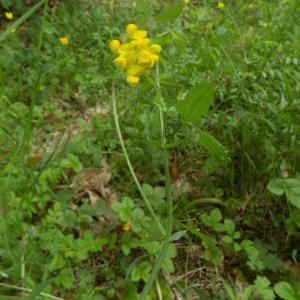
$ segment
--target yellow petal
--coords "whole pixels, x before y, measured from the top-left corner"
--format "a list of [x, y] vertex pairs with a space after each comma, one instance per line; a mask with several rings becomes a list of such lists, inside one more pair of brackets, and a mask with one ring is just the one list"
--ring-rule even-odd
[[113, 53], [118, 53], [118, 51], [120, 47], [121, 44], [119, 40], [112, 40], [110, 43], [110, 48]]
[[69, 40], [68, 37], [60, 37], [59, 40], [61, 45], [65, 46], [69, 44]]
[[12, 12], [5, 12], [5, 15], [7, 19], [12, 20], [14, 17]]
[[147, 31], [141, 30], [139, 30], [135, 32], [132, 34], [133, 39], [138, 39], [136, 40], [145, 39], [147, 36]]
[[219, 9], [223, 9], [225, 6], [226, 5], [222, 2], [219, 2], [217, 5], [218, 10]]
[[125, 231], [129, 231], [131, 228], [131, 222], [130, 221], [124, 224], [123, 225], [123, 230]]
[[140, 52], [139, 59], [139, 63], [142, 64], [151, 64], [152, 60], [151, 55], [148, 51], [144, 50]]
[[139, 83], [140, 79], [139, 77], [129, 75], [126, 79], [127, 83], [133, 86], [137, 85]]
[[150, 46], [151, 51], [155, 54], [159, 54], [161, 51], [161, 46], [157, 44], [154, 44]]
[[137, 65], [133, 65], [127, 68], [127, 72], [128, 76], [137, 76], [137, 77], [143, 74], [145, 69], [145, 67]]
[[114, 59], [114, 62], [119, 68], [124, 69], [125, 69], [127, 64], [127, 60], [125, 56], [122, 55], [118, 56], [118, 57]]
[[159, 60], [159, 56], [155, 54], [152, 54], [151, 57], [151, 67]]
[[129, 36], [132, 36], [138, 29], [137, 25], [133, 24], [128, 24], [126, 27], [126, 31]]

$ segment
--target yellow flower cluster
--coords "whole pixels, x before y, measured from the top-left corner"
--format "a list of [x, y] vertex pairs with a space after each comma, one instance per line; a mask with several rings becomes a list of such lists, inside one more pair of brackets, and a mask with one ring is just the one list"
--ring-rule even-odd
[[120, 40], [112, 40], [110, 43], [110, 48], [112, 52], [118, 56], [114, 60], [114, 62], [118, 67], [126, 72], [126, 79], [127, 83], [134, 86], [138, 84], [142, 75], [148, 75], [151, 69], [154, 65], [159, 59], [159, 54], [161, 50], [160, 45], [156, 44], [152, 44], [147, 36], [147, 31], [141, 30], [134, 24], [127, 24], [126, 30], [128, 37], [129, 41], [125, 43], [121, 44]]
[[220, 2], [217, 4], [217, 8], [220, 9], [224, 9], [225, 5], [223, 2]]

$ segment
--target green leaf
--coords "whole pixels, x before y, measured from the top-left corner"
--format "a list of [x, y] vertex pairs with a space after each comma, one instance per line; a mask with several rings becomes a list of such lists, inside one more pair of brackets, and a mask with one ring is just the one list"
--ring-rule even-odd
[[257, 276], [257, 277], [254, 283], [255, 287], [255, 288], [259, 294], [263, 296], [263, 299], [267, 300], [271, 300], [275, 299], [275, 296], [273, 290], [270, 286], [270, 282], [267, 277]]
[[276, 284], [274, 288], [276, 294], [280, 296], [282, 299], [287, 300], [297, 300], [295, 292], [293, 288], [289, 283], [285, 282], [280, 282]]
[[[221, 265], [222, 257], [222, 252], [219, 248], [215, 246], [216, 247], [210, 247], [209, 249], [205, 250], [205, 258], [209, 261], [211, 261], [214, 265], [219, 266]], [[205, 248], [205, 245], [204, 246]]]
[[144, 14], [149, 14], [149, 13], [151, 10], [150, 2], [146, 0], [138, 0], [136, 1], [137, 7], [137, 8], [141, 10]]
[[135, 208], [137, 209], [134, 209], [131, 216], [132, 220], [132, 230], [137, 233], [138, 232], [144, 227], [145, 228], [149, 227], [149, 222], [150, 218], [145, 216], [143, 210], [139, 208]]
[[295, 194], [287, 190], [286, 192], [286, 196], [287, 200], [293, 204], [295, 206], [300, 209], [300, 194]]
[[66, 288], [70, 288], [72, 287], [73, 279], [71, 275], [69, 270], [68, 269], [64, 269], [62, 270], [61, 270], [57, 277], [55, 279], [55, 283], [62, 286]]
[[267, 189], [272, 193], [279, 196], [283, 195], [285, 191], [285, 187], [284, 180], [282, 179], [273, 179], [271, 180], [270, 180], [267, 186]]
[[54, 279], [50, 278], [46, 280], [35, 287], [35, 288], [27, 298], [26, 296], [26, 300], [33, 300], [37, 298], [35, 297], [38, 297], [45, 289], [53, 280]]
[[214, 94], [214, 85], [210, 83], [201, 83], [190, 90], [185, 98], [185, 100], [177, 104], [176, 107], [178, 111], [182, 116], [184, 121], [189, 122], [193, 122], [198, 123], [201, 119], [204, 113], [208, 111], [209, 108], [212, 103]]
[[296, 194], [300, 195], [300, 179], [298, 178], [287, 178], [289, 179], [285, 179], [285, 185], [287, 190], [294, 194]]
[[171, 241], [176, 241], [180, 239], [181, 238], [186, 234], [187, 230], [180, 230], [182, 231], [178, 231], [172, 234], [171, 239]]
[[132, 280], [136, 282], [137, 281], [142, 280], [145, 282], [147, 282], [150, 276], [151, 267], [150, 263], [146, 262], [143, 262], [140, 264], [132, 270], [131, 277]]
[[143, 244], [142, 247], [147, 250], [147, 252], [151, 255], [157, 254], [159, 251], [161, 247], [160, 243], [158, 241], [154, 241], [152, 242], [148, 242]]
[[221, 221], [222, 219], [222, 215], [221, 211], [217, 208], [215, 210], [214, 208], [211, 212], [210, 216], [211, 220], [213, 223], [217, 223]]
[[128, 278], [126, 281], [125, 279], [122, 285], [121, 295], [120, 300], [138, 300], [138, 297], [136, 285], [130, 280]]
[[231, 300], [236, 300], [237, 298], [235, 295], [235, 293], [233, 289], [229, 284], [225, 283], [224, 282], [224, 287], [227, 293]]
[[67, 159], [63, 159], [61, 162], [61, 167], [66, 168], [70, 168], [77, 173], [81, 171], [82, 169], [82, 165], [78, 158], [74, 155], [70, 153], [69, 153], [67, 157]]
[[163, 269], [169, 273], [173, 273], [175, 269], [174, 266], [174, 265], [171, 259], [166, 258], [163, 263], [162, 266]]
[[253, 292], [254, 287], [252, 286], [250, 286], [245, 289], [241, 300], [248, 300], [251, 295]]
[[161, 212], [161, 211], [165, 210], [165, 206], [166, 207], [164, 198], [165, 196], [165, 189], [162, 187], [153, 187], [147, 184], [143, 184], [142, 189], [143, 187], [144, 192], [146, 195], [151, 201], [153, 205], [157, 210]]
[[290, 218], [299, 228], [300, 226], [300, 209], [295, 209], [291, 211], [290, 214]]
[[224, 236], [223, 240], [224, 242], [229, 244], [233, 243], [233, 240], [231, 236], [225, 235], [227, 236]]
[[234, 245], [234, 250], [237, 252], [241, 251], [242, 247], [239, 245], [241, 244], [235, 243], [234, 243], [233, 247]]
[[183, 6], [184, 7], [182, 3], [176, 3], [178, 4], [171, 5], [167, 7], [160, 13], [155, 17], [158, 21], [163, 22], [168, 22], [173, 21], [178, 18], [181, 14], [183, 10]]
[[[217, 229], [217, 231], [219, 231], [218, 228], [219, 229], [217, 225], [221, 225], [223, 225], [218, 223], [222, 220], [222, 215], [220, 210], [218, 208], [214, 208], [209, 215], [205, 214], [204, 213], [201, 217], [202, 222], [207, 226], [215, 229], [216, 227]], [[220, 230], [220, 232], [223, 227], [224, 226], [221, 226]]]
[[224, 228], [228, 234], [232, 235], [234, 232], [235, 228], [235, 224], [232, 220], [228, 219], [225, 219], [224, 224]]
[[220, 162], [226, 163], [225, 162], [229, 160], [228, 159], [227, 152], [224, 146], [211, 135], [205, 131], [200, 130], [200, 143], [206, 148], [209, 153], [210, 154]]
[[117, 202], [112, 205], [112, 210], [118, 213], [119, 217], [122, 222], [127, 222], [131, 219], [132, 211], [133, 207], [134, 209], [134, 203], [132, 199], [128, 197], [124, 197], [121, 202]]

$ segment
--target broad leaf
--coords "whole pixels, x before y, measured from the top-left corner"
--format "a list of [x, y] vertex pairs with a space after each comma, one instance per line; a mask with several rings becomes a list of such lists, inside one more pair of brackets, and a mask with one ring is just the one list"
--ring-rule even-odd
[[54, 279], [50, 278], [46, 280], [41, 283], [35, 287], [35, 288], [27, 298], [26, 296], [26, 300], [33, 300], [37, 298], [46, 288], [53, 280]]
[[183, 5], [180, 3], [177, 4], [168, 6], [160, 13], [156, 16], [156, 19], [161, 22], [168, 22], [173, 21], [178, 18], [181, 14], [183, 10]]
[[286, 196], [288, 201], [298, 208], [300, 209], [300, 195], [298, 192], [297, 194], [295, 193], [289, 192], [291, 191], [286, 191]]
[[270, 180], [267, 186], [267, 189], [272, 193], [279, 196], [283, 195], [285, 191], [285, 187], [284, 180], [282, 179], [273, 179], [271, 180]]
[[121, 300], [138, 300], [138, 297], [136, 285], [131, 281], [128, 279], [126, 279], [122, 285], [121, 294]]
[[198, 123], [201, 119], [204, 113], [208, 111], [209, 108], [212, 103], [214, 94], [214, 85], [210, 83], [201, 83], [190, 90], [185, 98], [185, 100], [177, 104], [176, 107], [178, 111], [182, 116], [184, 121], [189, 122], [193, 122]]
[[285, 282], [280, 282], [276, 284], [274, 288], [276, 294], [280, 296], [282, 299], [287, 300], [297, 300], [294, 289], [293, 288], [289, 283]]
[[200, 142], [208, 151], [211, 155], [219, 161], [223, 163], [225, 163], [228, 159], [228, 158], [225, 147], [211, 135], [205, 131], [200, 130]]

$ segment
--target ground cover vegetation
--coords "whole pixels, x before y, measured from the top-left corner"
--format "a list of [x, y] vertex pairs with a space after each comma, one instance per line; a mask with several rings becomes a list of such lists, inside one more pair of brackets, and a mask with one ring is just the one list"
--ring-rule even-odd
[[0, 0], [0, 225], [0, 299], [63, 299], [67, 300], [134, 299], [213, 299], [220, 300], [273, 299], [300, 300], [300, 173], [300, 2], [296, 0], [229, 0], [224, 2], [193, 0], [188, 1], [66, 0]]

